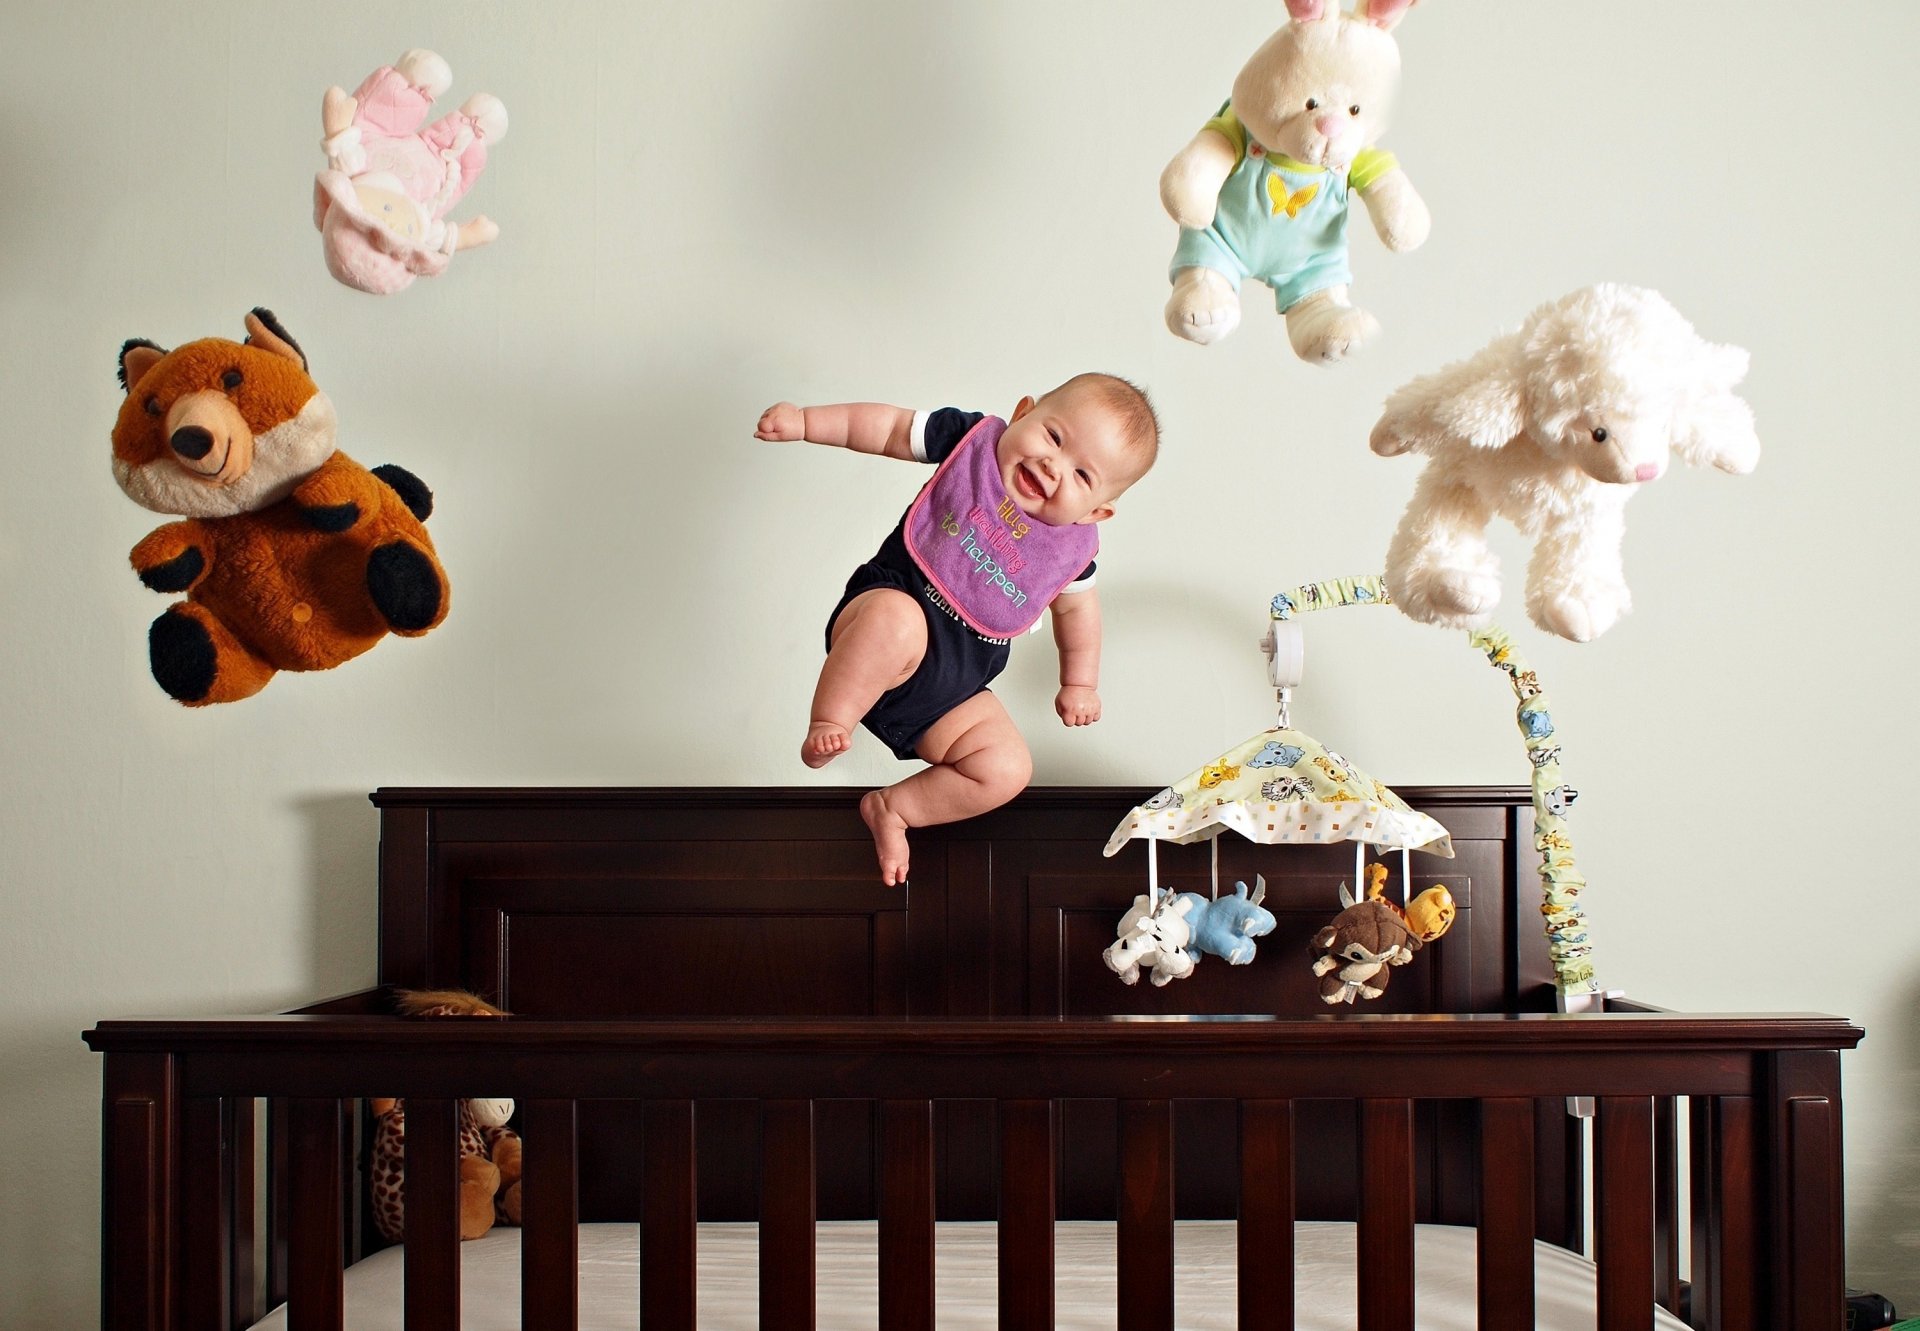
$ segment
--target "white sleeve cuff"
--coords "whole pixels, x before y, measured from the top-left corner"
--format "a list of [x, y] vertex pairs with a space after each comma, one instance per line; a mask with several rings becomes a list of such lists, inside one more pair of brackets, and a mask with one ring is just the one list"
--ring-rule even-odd
[[914, 461], [927, 462], [925, 434], [930, 412], [916, 410], [913, 414], [910, 432], [910, 448]]
[[350, 176], [359, 174], [367, 168], [368, 157], [362, 144], [360, 127], [356, 124], [322, 141], [322, 148], [332, 167]]
[[1066, 585], [1058, 595], [1066, 595], [1090, 590], [1095, 586], [1098, 573], [1094, 573]]

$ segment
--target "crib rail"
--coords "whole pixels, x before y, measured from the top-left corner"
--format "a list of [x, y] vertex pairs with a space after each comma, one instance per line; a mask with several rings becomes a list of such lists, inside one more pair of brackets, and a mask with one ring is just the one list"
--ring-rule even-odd
[[[641, 1318], [647, 1328], [694, 1326], [698, 1101], [755, 1099], [761, 1110], [761, 1325], [814, 1326], [815, 1101], [854, 1098], [879, 1105], [880, 1325], [930, 1329], [933, 1319], [935, 1101], [998, 1100], [1000, 1325], [1036, 1329], [1053, 1325], [1056, 1100], [1098, 1097], [1119, 1102], [1116, 1224], [1120, 1331], [1175, 1325], [1173, 1100], [1217, 1098], [1239, 1103], [1239, 1295], [1242, 1326], [1293, 1327], [1294, 1109], [1301, 1100], [1353, 1100], [1360, 1133], [1359, 1324], [1371, 1331], [1410, 1331], [1414, 1324], [1415, 1102], [1474, 1101], [1480, 1122], [1479, 1326], [1508, 1331], [1533, 1326], [1536, 1134], [1558, 1128], [1566, 1096], [1594, 1096], [1599, 1331], [1652, 1327], [1655, 1298], [1700, 1328], [1831, 1329], [1841, 1304], [1840, 1054], [1862, 1033], [1829, 1016], [1631, 1015], [964, 1021], [409, 1022], [361, 1015], [103, 1023], [85, 1038], [105, 1055], [103, 1325], [173, 1331], [246, 1327], [255, 1310], [250, 1177], [252, 1101], [268, 1097], [284, 1117], [288, 1168], [286, 1291], [294, 1331], [335, 1331], [342, 1325], [348, 1102], [376, 1094], [408, 1098], [406, 1325], [412, 1330], [459, 1327], [456, 1097], [514, 1095], [527, 1145], [522, 1232], [524, 1325], [576, 1326], [578, 1100], [640, 1101], [643, 1184]], [[1676, 1097], [1687, 1098], [1691, 1284], [1682, 1289], [1678, 1265]]]

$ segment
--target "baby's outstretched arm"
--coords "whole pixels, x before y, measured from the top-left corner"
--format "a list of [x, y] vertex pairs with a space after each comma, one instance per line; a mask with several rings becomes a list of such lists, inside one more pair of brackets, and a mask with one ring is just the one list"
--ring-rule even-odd
[[1096, 589], [1090, 587], [1083, 591], [1061, 595], [1052, 604], [1053, 631], [1060, 662], [1060, 688], [1055, 701], [1056, 712], [1068, 727], [1088, 725], [1101, 719], [1101, 705], [1097, 690], [1099, 668], [1101, 619]]
[[852, 403], [802, 407], [784, 401], [765, 410], [754, 433], [758, 439], [779, 442], [804, 441], [909, 461], [914, 460], [911, 441], [913, 413], [910, 409], [875, 403]]

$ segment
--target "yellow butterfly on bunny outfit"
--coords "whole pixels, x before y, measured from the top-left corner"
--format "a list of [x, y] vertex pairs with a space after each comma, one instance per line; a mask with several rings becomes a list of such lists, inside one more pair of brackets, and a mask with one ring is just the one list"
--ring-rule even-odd
[[1265, 183], [1268, 194], [1272, 202], [1272, 213], [1276, 216], [1284, 211], [1290, 219], [1297, 218], [1301, 210], [1317, 196], [1320, 188], [1318, 182], [1305, 185], [1298, 189], [1290, 191], [1284, 178], [1276, 171], [1267, 176]]

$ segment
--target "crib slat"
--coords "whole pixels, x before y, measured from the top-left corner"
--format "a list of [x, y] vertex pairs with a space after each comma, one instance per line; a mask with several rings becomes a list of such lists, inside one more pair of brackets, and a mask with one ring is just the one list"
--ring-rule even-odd
[[1170, 1100], [1126, 1100], [1119, 1106], [1119, 1148], [1117, 1192], [1117, 1282], [1119, 1331], [1172, 1331], [1174, 1320], [1174, 1245], [1173, 1126]]
[[1736, 1331], [1761, 1324], [1759, 1231], [1757, 1221], [1762, 1203], [1755, 1182], [1761, 1176], [1758, 1154], [1756, 1101], [1748, 1097], [1718, 1097], [1713, 1102], [1714, 1188], [1713, 1221], [1717, 1234], [1713, 1309], [1716, 1320], [1708, 1324], [1718, 1331]]
[[1054, 1326], [1054, 1241], [1055, 1173], [1052, 1101], [1003, 1101], [1000, 1106], [1001, 1170], [998, 1260], [999, 1325], [1005, 1331], [1046, 1331]]
[[1240, 1156], [1241, 1166], [1237, 1244], [1239, 1326], [1294, 1331], [1294, 1114], [1290, 1100], [1241, 1101], [1240, 1110]]
[[233, 1161], [228, 1132], [233, 1102], [224, 1099], [195, 1097], [183, 1101], [179, 1284], [182, 1292], [184, 1324], [209, 1331], [229, 1331], [231, 1266]]
[[762, 1102], [760, 1257], [760, 1326], [768, 1331], [812, 1331], [815, 1325], [815, 1237], [816, 1199], [813, 1109], [811, 1100]]
[[341, 1105], [336, 1099], [293, 1099], [288, 1106], [289, 1207], [288, 1298], [288, 1331], [341, 1331], [344, 1308], [344, 1210], [340, 1179], [342, 1151]]
[[255, 1193], [256, 1173], [256, 1100], [246, 1097], [228, 1098], [228, 1148], [231, 1159], [229, 1180], [230, 1254], [228, 1303], [230, 1323], [237, 1327], [250, 1327], [264, 1315], [256, 1294], [256, 1277], [259, 1273], [255, 1231], [257, 1209]]
[[642, 1113], [642, 1174], [643, 1196], [641, 1263], [642, 1325], [648, 1327], [693, 1328], [697, 1307], [697, 1192], [694, 1103], [688, 1100], [646, 1101]]
[[1357, 1233], [1360, 1325], [1370, 1331], [1414, 1331], [1414, 1264], [1413, 1104], [1405, 1099], [1368, 1099], [1360, 1102], [1360, 1196]]
[[882, 1105], [882, 1172], [879, 1217], [879, 1324], [891, 1331], [934, 1331], [935, 1205], [932, 1101], [889, 1101]]
[[1652, 1106], [1648, 1097], [1601, 1097], [1598, 1102], [1595, 1174], [1596, 1186], [1595, 1208], [1598, 1243], [1598, 1331], [1651, 1331], [1654, 1323], [1653, 1278]]
[[1689, 1244], [1692, 1280], [1689, 1304], [1688, 1325], [1698, 1331], [1715, 1324], [1713, 1311], [1718, 1301], [1718, 1231], [1714, 1209], [1717, 1190], [1712, 1182], [1715, 1153], [1712, 1145], [1715, 1116], [1712, 1097], [1694, 1096], [1689, 1100]]
[[291, 1218], [290, 1199], [290, 1148], [292, 1138], [289, 1103], [286, 1098], [269, 1098], [266, 1102], [266, 1218], [264, 1263], [266, 1268], [265, 1302], [270, 1308], [287, 1302], [289, 1282], [288, 1269], [288, 1247]]
[[1531, 1331], [1535, 1321], [1535, 1107], [1532, 1099], [1491, 1099], [1481, 1102], [1480, 1177], [1477, 1282], [1479, 1331]]
[[1654, 1299], [1671, 1313], [1680, 1307], [1677, 1140], [1676, 1106], [1673, 1097], [1658, 1097], [1653, 1103], [1654, 1233]]
[[460, 1261], [461, 1225], [459, 1187], [459, 1103], [450, 1099], [409, 1098], [404, 1105], [404, 1306], [406, 1331], [458, 1331], [460, 1319]]
[[[525, 1102], [520, 1107], [523, 1144], [521, 1211], [522, 1237], [522, 1326], [575, 1331], [578, 1320], [578, 1246], [577, 1125], [575, 1101], [539, 1099]], [[643, 1236], [651, 1231], [651, 1224], [643, 1228]]]

